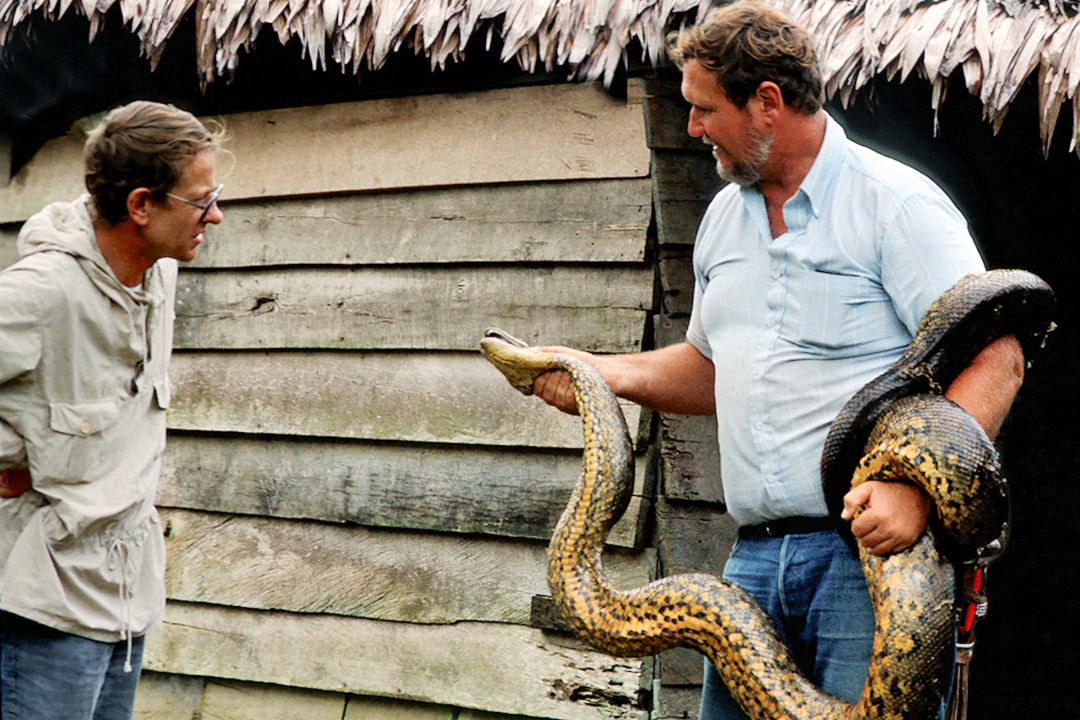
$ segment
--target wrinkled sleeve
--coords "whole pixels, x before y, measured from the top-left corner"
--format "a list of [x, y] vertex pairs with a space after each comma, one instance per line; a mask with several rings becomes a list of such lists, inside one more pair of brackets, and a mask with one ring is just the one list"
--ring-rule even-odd
[[701, 322], [701, 301], [703, 293], [700, 282], [695, 282], [693, 303], [686, 335], [686, 340], [707, 358], [712, 358], [711, 348]]
[[0, 386], [14, 378], [35, 368], [40, 360], [42, 351], [41, 328], [45, 295], [49, 290], [49, 285], [41, 273], [31, 268], [17, 264], [0, 273]]
[[913, 336], [924, 313], [938, 297], [964, 275], [983, 271], [985, 266], [963, 216], [943, 192], [924, 191], [899, 202], [885, 224], [881, 250], [883, 283], [901, 320]]

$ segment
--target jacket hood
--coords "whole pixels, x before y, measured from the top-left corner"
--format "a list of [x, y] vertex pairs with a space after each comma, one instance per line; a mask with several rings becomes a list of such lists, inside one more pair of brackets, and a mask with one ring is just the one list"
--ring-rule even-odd
[[[132, 301], [131, 297], [118, 280], [102, 254], [97, 242], [93, 221], [94, 213], [93, 202], [88, 193], [73, 201], [52, 203], [26, 221], [19, 234], [17, 241], [17, 249], [21, 258], [37, 253], [53, 251], [64, 252], [78, 259], [86, 273], [101, 291], [126, 308]], [[145, 289], [149, 301], [159, 301], [163, 295], [157, 277], [160, 273], [156, 267], [145, 277]]]
[[20, 257], [43, 251], [61, 251], [89, 261], [107, 270], [108, 266], [98, 247], [92, 220], [93, 207], [90, 195], [86, 194], [74, 201], [52, 203], [26, 221], [18, 236], [17, 247]]

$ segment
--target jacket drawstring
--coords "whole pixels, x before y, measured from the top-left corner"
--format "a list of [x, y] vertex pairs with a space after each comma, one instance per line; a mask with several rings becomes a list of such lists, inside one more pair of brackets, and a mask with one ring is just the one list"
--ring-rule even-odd
[[110, 542], [107, 553], [107, 566], [109, 570], [115, 570], [117, 561], [120, 567], [120, 585], [119, 590], [121, 606], [122, 626], [123, 637], [127, 644], [124, 672], [129, 673], [134, 670], [131, 662], [133, 649], [133, 639], [131, 629], [131, 603], [133, 599], [129, 574], [130, 558], [130, 552], [132, 540], [131, 536], [117, 536]]

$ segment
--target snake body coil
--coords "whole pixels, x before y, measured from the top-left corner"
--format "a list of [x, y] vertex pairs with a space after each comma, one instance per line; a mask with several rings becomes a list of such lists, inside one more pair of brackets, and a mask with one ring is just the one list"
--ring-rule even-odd
[[[767, 615], [746, 591], [717, 577], [701, 574], [671, 576], [628, 591], [614, 588], [604, 576], [601, 553], [606, 536], [628, 503], [634, 473], [629, 434], [617, 400], [594, 367], [571, 356], [529, 349], [503, 332], [490, 329], [480, 344], [486, 356], [522, 393], [531, 394], [534, 379], [549, 370], [564, 369], [572, 378], [585, 439], [583, 473], [554, 532], [548, 555], [548, 585], [566, 620], [580, 637], [601, 651], [624, 657], [651, 655], [676, 646], [689, 647], [707, 656], [716, 666], [738, 703], [754, 720], [927, 719], [934, 717], [945, 689], [945, 671], [953, 635], [953, 568], [928, 531], [912, 548], [883, 558], [859, 552], [875, 612], [876, 631], [867, 682], [857, 704], [846, 703], [821, 691], [799, 671]], [[935, 500], [942, 519], [935, 528], [958, 546], [976, 546], [996, 537], [1006, 512], [1004, 486], [997, 472], [997, 453], [975, 421], [957, 406], [936, 395], [896, 390], [892, 381], [870, 397], [877, 406], [868, 414], [853, 406], [843, 420], [871, 451], [860, 454], [847, 472], [851, 486], [871, 477], [893, 476], [921, 484]], [[931, 383], [945, 384], [945, 376], [964, 363], [944, 359], [954, 341], [917, 339], [932, 350], [906, 354], [890, 373], [920, 361]], [[1004, 311], [987, 312], [983, 299], [959, 313], [963, 317], [1012, 314], [1020, 295], [1005, 293]], [[1046, 287], [1027, 273], [1004, 278], [998, 273], [986, 273], [980, 291], [1017, 281]], [[974, 337], [931, 320], [920, 328], [920, 335]], [[939, 304], [956, 302], [945, 295], [926, 316], [956, 318], [952, 309], [943, 314]], [[1045, 301], [1049, 288], [1022, 294], [1028, 307], [1035, 296]], [[1034, 332], [1006, 329], [1021, 333], [1025, 346], [1037, 339]], [[932, 370], [926, 371], [926, 357], [938, 357]], [[836, 446], [848, 448], [847, 434]], [[1025, 319], [1033, 313], [1015, 312]]]

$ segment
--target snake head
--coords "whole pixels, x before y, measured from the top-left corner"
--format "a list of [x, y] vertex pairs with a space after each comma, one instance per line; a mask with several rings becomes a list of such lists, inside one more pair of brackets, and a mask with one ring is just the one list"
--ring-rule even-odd
[[486, 343], [499, 342], [508, 344], [518, 348], [524, 348], [529, 346], [525, 342], [496, 327], [490, 327], [485, 329], [483, 338], [481, 342], [482, 349]]
[[514, 388], [526, 395], [533, 395], [533, 386], [537, 376], [560, 367], [554, 355], [529, 346], [524, 342], [497, 328], [487, 328], [479, 345], [485, 356], [507, 379]]

